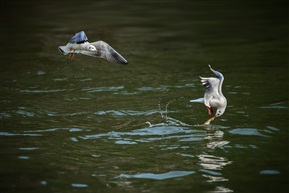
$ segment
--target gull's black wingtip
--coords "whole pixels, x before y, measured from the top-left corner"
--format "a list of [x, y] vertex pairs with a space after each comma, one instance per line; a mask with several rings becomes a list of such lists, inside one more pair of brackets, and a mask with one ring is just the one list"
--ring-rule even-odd
[[63, 55], [65, 53], [64, 50], [63, 51], [59, 45], [58, 49]]
[[128, 63], [128, 62], [125, 58], [120, 55], [117, 56], [118, 63], [125, 65], [129, 64]]

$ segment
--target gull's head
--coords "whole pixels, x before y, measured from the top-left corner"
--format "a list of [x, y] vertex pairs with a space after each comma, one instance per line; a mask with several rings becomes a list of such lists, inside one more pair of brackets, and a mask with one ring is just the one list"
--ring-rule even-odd
[[223, 115], [224, 111], [225, 113], [226, 107], [226, 103], [225, 105], [217, 108], [216, 113], [214, 117], [216, 118], [217, 117], [221, 117], [219, 116]]
[[224, 110], [217, 109], [217, 111], [214, 117], [217, 118], [215, 117], [220, 117], [224, 112]]
[[88, 45], [87, 48], [89, 51], [98, 52], [98, 50], [94, 47], [96, 46], [90, 45]]

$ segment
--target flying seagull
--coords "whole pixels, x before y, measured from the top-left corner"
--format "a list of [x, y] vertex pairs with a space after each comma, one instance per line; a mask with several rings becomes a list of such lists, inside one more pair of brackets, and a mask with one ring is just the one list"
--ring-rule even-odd
[[115, 50], [108, 44], [105, 42], [100, 40], [95, 42], [89, 43], [86, 35], [84, 31], [80, 31], [74, 35], [66, 46], [60, 46], [58, 47], [59, 51], [65, 55], [68, 55], [68, 60], [72, 60], [74, 58], [74, 54], [83, 54], [89, 56], [106, 59], [108, 61], [121, 64], [128, 64], [128, 61]]
[[206, 90], [203, 98], [196, 99], [194, 100], [190, 100], [190, 102], [195, 102], [204, 103], [208, 111], [209, 115], [213, 114], [213, 108], [217, 108], [214, 117], [210, 120], [212, 120], [217, 117], [219, 117], [224, 113], [227, 106], [227, 101], [225, 97], [222, 92], [222, 84], [224, 80], [224, 76], [219, 72], [212, 69], [210, 65], [209, 66], [210, 70], [215, 74], [217, 78], [213, 77], [208, 78], [200, 77], [202, 83], [206, 88]]

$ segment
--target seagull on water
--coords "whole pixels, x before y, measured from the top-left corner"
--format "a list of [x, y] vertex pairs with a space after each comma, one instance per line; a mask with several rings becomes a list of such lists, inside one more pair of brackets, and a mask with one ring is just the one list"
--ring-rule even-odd
[[210, 65], [209, 66], [210, 70], [215, 74], [217, 78], [213, 77], [208, 78], [200, 77], [202, 83], [206, 88], [206, 90], [203, 98], [196, 99], [194, 100], [190, 100], [190, 102], [195, 102], [204, 103], [208, 111], [209, 115], [213, 114], [213, 108], [217, 108], [216, 112], [214, 116], [211, 120], [212, 120], [217, 117], [219, 117], [224, 113], [227, 106], [227, 101], [225, 97], [222, 92], [222, 85], [224, 80], [224, 76], [219, 72], [212, 69]]
[[65, 55], [68, 55], [68, 60], [72, 60], [74, 58], [74, 54], [83, 54], [89, 56], [106, 59], [108, 61], [117, 63], [122, 64], [128, 64], [128, 61], [115, 50], [108, 44], [105, 42], [100, 40], [95, 42], [89, 43], [86, 35], [84, 31], [80, 31], [74, 35], [66, 46], [60, 46], [58, 47], [59, 51]]

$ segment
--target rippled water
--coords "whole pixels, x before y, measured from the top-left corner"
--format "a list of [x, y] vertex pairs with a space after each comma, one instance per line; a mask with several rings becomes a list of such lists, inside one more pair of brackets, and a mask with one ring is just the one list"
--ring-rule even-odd
[[[10, 2], [2, 6], [1, 57], [1, 127], [0, 131], [1, 149], [1, 192], [167, 192], [288, 192], [289, 153], [288, 148], [288, 21], [288, 4], [279, 2], [270, 3], [214, 2], [187, 2], [183, 1], [151, 2], [119, 2], [115, 1], [91, 2], [63, 3]], [[85, 30], [90, 41], [102, 39], [110, 44], [130, 62], [127, 66], [118, 65], [99, 59], [76, 55], [71, 62], [56, 49], [60, 45], [64, 45], [75, 32]], [[198, 76], [214, 76], [209, 70], [208, 64], [225, 75], [223, 91], [228, 101], [228, 107], [224, 115], [206, 126], [198, 126], [209, 118], [203, 105], [190, 103], [189, 100], [201, 97], [205, 93]]]

